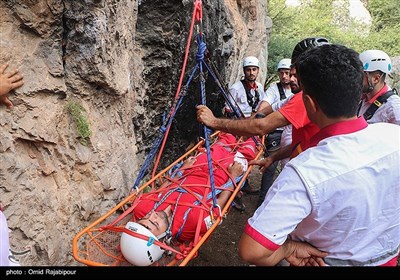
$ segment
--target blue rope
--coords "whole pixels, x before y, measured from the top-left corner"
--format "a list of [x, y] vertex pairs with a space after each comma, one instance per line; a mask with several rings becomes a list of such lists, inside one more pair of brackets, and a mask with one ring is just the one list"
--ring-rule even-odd
[[[196, 59], [198, 63], [194, 66], [185, 85], [180, 93], [175, 105], [171, 108], [172, 112], [168, 120], [165, 119], [165, 114], [163, 114], [163, 125], [158, 129], [157, 136], [149, 153], [132, 188], [133, 189], [138, 189], [140, 183], [143, 179], [161, 144], [167, 130], [170, 127], [175, 116], [182, 103], [183, 99], [186, 95], [188, 87], [197, 71], [198, 69], [201, 74], [200, 86], [201, 96], [201, 104], [206, 105], [205, 82], [202, 75], [203, 71], [203, 65], [206, 67], [207, 71], [211, 74], [228, 103], [231, 108], [235, 113], [238, 118], [244, 116], [239, 107], [233, 105], [228, 97], [226, 92], [222, 87], [215, 74], [205, 61], [204, 62], [205, 53], [207, 49], [206, 43], [202, 40], [202, 36], [199, 34], [196, 38], [198, 46], [198, 50], [196, 54]], [[203, 126], [203, 132], [205, 136], [205, 142], [208, 160], [208, 165], [210, 172], [210, 180], [212, 191], [214, 208], [216, 205], [215, 187], [211, 156], [210, 151], [210, 143], [209, 138], [212, 130], [205, 126]], [[252, 137], [253, 141], [258, 144], [257, 138]]]
[[[133, 187], [133, 189], [137, 189], [153, 159], [161, 144], [167, 130], [171, 125], [176, 113], [180, 107], [183, 99], [186, 95], [189, 85], [198, 69], [200, 73], [200, 81], [201, 103], [202, 105], [206, 105], [206, 101], [205, 82], [203, 72], [203, 64], [214, 79], [228, 104], [235, 113], [237, 118], [244, 117], [243, 113], [238, 106], [234, 106], [230, 100], [225, 90], [224, 90], [215, 74], [204, 60], [205, 55], [207, 48], [206, 44], [202, 41], [202, 36], [198, 35], [196, 38], [198, 45], [198, 50], [196, 56], [197, 63], [192, 70], [186, 83], [179, 95], [179, 97], [172, 108], [171, 113], [167, 121], [163, 113], [163, 125], [158, 130], [156, 139], [141, 169]], [[217, 201], [216, 197], [220, 190], [216, 190], [215, 186], [210, 147], [210, 135], [212, 130], [201, 124], [204, 133], [208, 164], [210, 175], [211, 193], [208, 194], [208, 199], [212, 197], [213, 203], [213, 207], [217, 207]], [[178, 231], [177, 236], [181, 234], [183, 227], [192, 208], [190, 206], [185, 213], [183, 219], [184, 221], [181, 227]], [[162, 202], [161, 200], [153, 206], [155, 210]], [[223, 186], [228, 187], [234, 183], [230, 181]], [[170, 190], [163, 200], [171, 194], [171, 191], [176, 191], [177, 189], [173, 190]], [[256, 144], [259, 144], [255, 137], [252, 137]], [[171, 234], [170, 230], [171, 224], [166, 234]], [[241, 176], [235, 180], [239, 183]], [[175, 168], [172, 172], [179, 171], [179, 166], [177, 171]], [[200, 202], [196, 200], [195, 204], [199, 204]], [[183, 188], [180, 195], [184, 192]]]
[[243, 118], [245, 117], [239, 106], [236, 106], [234, 105], [229, 97], [229, 93], [226, 92], [220, 83], [218, 79], [215, 74], [209, 66], [204, 60], [203, 63], [212, 77], [213, 77], [217, 84], [219, 89], [223, 95], [224, 98], [230, 108], [234, 112], [236, 117], [238, 118], [243, 117]]
[[196, 39], [198, 46], [198, 50], [196, 56], [196, 60], [199, 64], [200, 63], [204, 60], [204, 56], [207, 48], [206, 45], [206, 43], [202, 41], [202, 37], [199, 33], [199, 35], [197, 35]]
[[[215, 74], [209, 66], [204, 60], [203, 63], [209, 72], [216, 82], [218, 86], [229, 106], [234, 112], [236, 117], [239, 118], [241, 117], [244, 118], [244, 115], [240, 108], [241, 107], [235, 106], [233, 105], [225, 90], [222, 87], [217, 78]], [[259, 142], [255, 136], [251, 136], [252, 139], [256, 145], [256, 146], [259, 145]]]
[[197, 64], [192, 70], [188, 80], [180, 93], [175, 105], [171, 108], [175, 108], [168, 121], [166, 123], [165, 113], [163, 116], [163, 125], [159, 129], [155, 140], [149, 154], [147, 155], [146, 159], [132, 188], [133, 189], [138, 189], [140, 183], [144, 178], [149, 167], [155, 156], [157, 151], [158, 151], [164, 137], [168, 127], [170, 127], [175, 116], [182, 103], [183, 99], [186, 95], [187, 89], [195, 74], [198, 68]]
[[[203, 64], [204, 56], [206, 49], [206, 44], [202, 40], [202, 36], [198, 35], [196, 38], [198, 46], [198, 51], [196, 55], [196, 59], [198, 63], [199, 67], [200, 75], [200, 83], [201, 103], [202, 105], [206, 105], [205, 81], [203, 74]], [[215, 186], [213, 170], [209, 139], [210, 135], [210, 131], [205, 125], [201, 125], [204, 134], [205, 144], [207, 155], [207, 160], [210, 178], [211, 189], [213, 196], [213, 207], [216, 207], [217, 204], [215, 192]]]

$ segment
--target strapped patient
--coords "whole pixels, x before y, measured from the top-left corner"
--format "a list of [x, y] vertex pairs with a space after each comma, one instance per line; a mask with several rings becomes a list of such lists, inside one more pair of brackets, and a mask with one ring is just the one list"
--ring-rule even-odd
[[[208, 165], [207, 153], [202, 151], [194, 157], [190, 157], [170, 174], [169, 180], [156, 190], [143, 194], [134, 208], [134, 214], [131, 221], [126, 226], [129, 230], [148, 236], [155, 241], [165, 237], [167, 240], [174, 239], [180, 241], [189, 241], [194, 239], [199, 226], [199, 220], [201, 220], [199, 235], [204, 234], [212, 224], [213, 220], [220, 215], [220, 209], [225, 206], [235, 187], [248, 167], [248, 161], [254, 159], [256, 152], [256, 146], [252, 138], [239, 143], [233, 135], [225, 133], [219, 133], [219, 139], [210, 148], [212, 163], [215, 190], [217, 207], [213, 207], [213, 196]], [[149, 246], [149, 242], [132, 236], [124, 232], [121, 237], [121, 250], [125, 258], [134, 265], [149, 265], [161, 258], [164, 250], [155, 244]]]

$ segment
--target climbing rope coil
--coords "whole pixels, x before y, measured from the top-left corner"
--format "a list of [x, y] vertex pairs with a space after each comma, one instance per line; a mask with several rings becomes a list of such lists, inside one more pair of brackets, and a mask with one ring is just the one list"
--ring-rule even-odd
[[[196, 56], [196, 64], [189, 73], [186, 83], [182, 86], [189, 53], [191, 40], [195, 23], [199, 24], [199, 30], [202, 30], [202, 13], [201, 0], [195, 0], [187, 44], [181, 73], [174, 101], [168, 117], [164, 117], [163, 122], [157, 133], [157, 137], [137, 177], [129, 195], [112, 209], [76, 235], [73, 240], [73, 256], [77, 261], [90, 266], [123, 266], [132, 265], [122, 254], [120, 246], [121, 234], [147, 241], [148, 246], [155, 244], [165, 251], [161, 259], [156, 261], [151, 265], [166, 266], [185, 266], [191, 260], [196, 257], [200, 248], [226, 216], [235, 197], [251, 171], [252, 165], [239, 178], [233, 178], [221, 162], [225, 159], [213, 159], [211, 155], [211, 148], [219, 140], [220, 132], [212, 133], [210, 129], [200, 124], [203, 137], [199, 142], [164, 169], [157, 173], [157, 168], [161, 158], [173, 119], [187, 93], [188, 87], [197, 72], [199, 75], [201, 100], [201, 104], [206, 105], [206, 92], [204, 74], [205, 69], [215, 81], [221, 93], [237, 118], [244, 116], [237, 105], [230, 102], [229, 93], [222, 85], [221, 79], [215, 67], [206, 62], [206, 55], [207, 47], [204, 41], [205, 35], [201, 32], [195, 36], [198, 49]], [[160, 241], [143, 234], [127, 229], [127, 223], [135, 220], [133, 215], [138, 204], [145, 199], [154, 199], [154, 205], [150, 211], [155, 211], [162, 203], [167, 202], [173, 206], [172, 220], [165, 234], [164, 241]], [[195, 164], [182, 170], [183, 161], [191, 156], [195, 156], [201, 153], [206, 154], [207, 160], [202, 164], [207, 166], [209, 174], [207, 185], [203, 185], [203, 194], [193, 191], [195, 186], [186, 183], [185, 179], [199, 167]], [[181, 239], [182, 231], [185, 225], [187, 216], [196, 209], [200, 209], [205, 212], [209, 213], [210, 220], [205, 233], [201, 233], [200, 229], [204, 216], [200, 214], [193, 240]], [[176, 210], [184, 205], [187, 209], [182, 224], [174, 237], [171, 232], [171, 225], [175, 218]], [[229, 179], [227, 183], [222, 186], [216, 186], [213, 164], [223, 171]], [[221, 207], [217, 202], [217, 195], [225, 189], [233, 186], [231, 194], [225, 206]], [[188, 208], [187, 203], [180, 201], [180, 196], [185, 193], [193, 195], [193, 202]], [[154, 162], [151, 178], [147, 182], [142, 183], [150, 165]], [[234, 146], [229, 148], [233, 151], [243, 144], [243, 139], [238, 139]], [[257, 145], [264, 142], [253, 136], [252, 140]], [[258, 158], [263, 154], [264, 150], [260, 148], [254, 159]], [[157, 200], [149, 196], [157, 194]], [[174, 195], [174, 200], [170, 199]]]

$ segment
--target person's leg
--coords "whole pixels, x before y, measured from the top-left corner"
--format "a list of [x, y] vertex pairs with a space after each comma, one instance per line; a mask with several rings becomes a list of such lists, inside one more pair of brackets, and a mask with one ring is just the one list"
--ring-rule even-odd
[[259, 193], [259, 197], [257, 205], [257, 208], [261, 205], [264, 200], [265, 197], [274, 180], [275, 173], [278, 163], [278, 161], [270, 165], [270, 166], [264, 173], [262, 177], [261, 184], [260, 192]]

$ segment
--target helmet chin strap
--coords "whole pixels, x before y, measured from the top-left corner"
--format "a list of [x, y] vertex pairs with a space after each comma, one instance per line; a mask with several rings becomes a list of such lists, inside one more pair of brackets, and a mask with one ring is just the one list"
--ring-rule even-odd
[[374, 89], [374, 84], [373, 86], [371, 79], [370, 81], [370, 77], [368, 73], [367, 72], [367, 77], [368, 87], [369, 85], [367, 92], [369, 93], [373, 91]]

